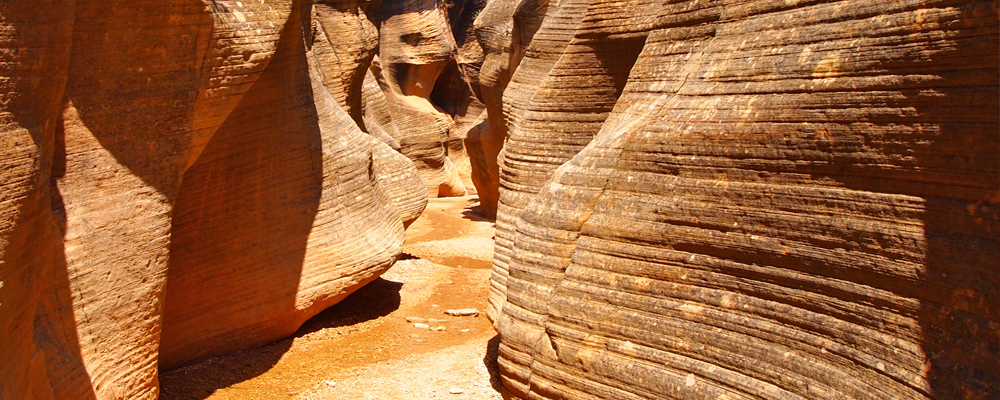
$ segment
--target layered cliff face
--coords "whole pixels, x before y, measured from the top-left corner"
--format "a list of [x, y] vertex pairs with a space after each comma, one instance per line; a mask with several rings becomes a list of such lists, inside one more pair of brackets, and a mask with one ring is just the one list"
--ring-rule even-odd
[[[995, 1], [873, 3], [865, 1], [721, 1], [681, 2], [553, 2], [514, 74], [536, 87], [527, 97], [511, 82], [502, 96], [509, 138], [502, 159], [499, 227], [510, 241], [497, 240], [497, 263], [509, 263], [494, 274], [493, 317], [501, 336], [500, 360], [505, 390], [514, 398], [948, 398], [987, 399], [999, 396], [1000, 319], [1000, 153], [998, 5]], [[622, 57], [605, 57], [606, 44], [643, 43], [625, 82], [621, 82]], [[558, 38], [546, 26], [572, 30], [557, 57], [545, 53], [533, 58], [531, 49]], [[576, 76], [590, 76], [591, 85], [572, 85]], [[561, 97], [575, 92], [589, 101]]]
[[[415, 168], [401, 155], [359, 129], [361, 88], [375, 45], [364, 2], [255, 1], [172, 1], [108, 2], [83, 1], [30, 5], [0, 4], [5, 33], [0, 40], [3, 64], [2, 193], [0, 200], [0, 352], [0, 398], [156, 398], [158, 368], [172, 368], [209, 355], [272, 341], [293, 332], [301, 322], [387, 270], [400, 252], [404, 222], [415, 220], [427, 199]], [[327, 40], [339, 29], [342, 35], [364, 39], [350, 43]], [[345, 21], [353, 22], [358, 31], [344, 32]]]
[[[590, 7], [591, 1], [569, 0], [539, 5], [524, 2], [514, 15], [515, 21], [525, 21], [519, 25], [524, 51], [508, 86], [503, 93], [503, 115], [508, 126], [502, 155], [498, 157], [500, 190], [497, 212], [497, 231], [493, 286], [489, 314], [493, 316], [503, 306], [508, 267], [514, 245], [512, 241], [519, 214], [550, 178], [555, 169], [577, 154], [600, 129], [623, 89], [633, 63], [641, 50], [649, 24], [640, 20], [656, 13], [655, 7]], [[624, 31], [593, 38], [577, 33], [596, 28], [602, 24], [610, 24]]]

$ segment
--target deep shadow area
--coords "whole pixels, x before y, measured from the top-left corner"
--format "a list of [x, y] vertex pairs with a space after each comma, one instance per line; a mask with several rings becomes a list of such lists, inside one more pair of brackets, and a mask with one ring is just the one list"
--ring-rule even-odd
[[502, 393], [502, 383], [499, 368], [498, 360], [500, 340], [499, 333], [488, 340], [486, 356], [482, 359], [490, 375], [490, 384], [493, 389], [499, 393]]
[[400, 291], [404, 283], [386, 280], [382, 278], [378, 278], [356, 291], [339, 303], [314, 316], [302, 325], [295, 335], [297, 337], [328, 328], [332, 328], [356, 324], [385, 316], [398, 309], [401, 303]]
[[400, 291], [403, 284], [378, 278], [355, 292], [336, 305], [320, 313], [303, 324], [293, 337], [281, 341], [256, 348], [239, 351], [219, 357], [209, 359], [197, 364], [166, 373], [160, 374], [161, 392], [160, 398], [166, 400], [184, 400], [203, 399], [212, 395], [215, 391], [258, 376], [271, 369], [289, 349], [296, 338], [325, 329], [352, 325], [386, 316], [400, 307]]
[[257, 348], [238, 351], [224, 356], [209, 359], [194, 365], [159, 375], [160, 385], [160, 400], [184, 400], [205, 399], [218, 390], [260, 375], [273, 367], [287, 351], [291, 347], [293, 339], [287, 339], [282, 341]]
[[462, 218], [473, 221], [480, 222], [491, 222], [495, 224], [495, 218], [488, 218], [482, 209], [481, 205], [477, 203], [475, 206], [467, 207], [461, 214]]
[[[212, 20], [203, 3], [195, 0], [176, 0], [169, 2], [150, 2], [137, 6], [124, 2], [113, 5], [99, 1], [76, 1], [75, 6], [75, 19], [71, 45], [72, 51], [66, 95], [87, 132], [123, 166], [131, 173], [160, 192], [172, 198], [176, 196], [181, 167], [191, 141], [191, 108], [198, 97], [198, 80], [193, 78], [201, 55], [189, 38], [205, 35], [212, 26]], [[75, 130], [69, 135], [86, 135], [77, 124], [69, 124]]]
[[[868, 134], [863, 145], [879, 151], [886, 159], [903, 160], [890, 168], [840, 155], [849, 153], [843, 140], [824, 150], [835, 155], [830, 174], [847, 187], [859, 191], [905, 195], [921, 198], [923, 208], [912, 217], [922, 223], [923, 235], [923, 251], [907, 262], [923, 266], [918, 280], [907, 280], [873, 270], [837, 276], [921, 302], [915, 316], [921, 331], [920, 344], [924, 364], [921, 371], [929, 386], [926, 395], [933, 399], [1000, 399], [1000, 338], [997, 334], [1000, 321], [1000, 196], [1000, 114], [1000, 94], [996, 89], [1000, 82], [996, 72], [1000, 67], [997, 9], [981, 3], [963, 4], [961, 18], [969, 28], [969, 36], [958, 35], [939, 51], [920, 56], [887, 54], [880, 66], [899, 75], [929, 73], [938, 78], [910, 87], [893, 87], [899, 96], [887, 103], [891, 110], [913, 110], [912, 116], [894, 112], [868, 115], [866, 120], [880, 135]], [[905, 316], [906, 310], [893, 310]]]

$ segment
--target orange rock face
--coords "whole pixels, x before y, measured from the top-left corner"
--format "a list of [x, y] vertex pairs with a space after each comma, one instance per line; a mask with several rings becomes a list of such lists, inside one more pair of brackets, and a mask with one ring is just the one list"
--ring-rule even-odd
[[[387, 269], [400, 253], [404, 223], [415, 220], [427, 198], [414, 166], [386, 145], [371, 138], [359, 128], [361, 83], [374, 49], [372, 40], [332, 45], [315, 39], [351, 21], [371, 40], [373, 26], [357, 2], [331, 5], [297, 1], [245, 2], [168, 0], [112, 3], [88, 1], [40, 6], [0, 5], [5, 34], [0, 39], [0, 54], [4, 59], [2, 93], [2, 194], [0, 198], [0, 355], [0, 398], [156, 398], [158, 369], [175, 367], [210, 355], [269, 342], [290, 334], [307, 318], [334, 303]], [[331, 60], [330, 53], [358, 50], [356, 58]]]
[[[500, 361], [505, 390], [511, 398], [552, 398], [991, 399], [1000, 395], [1000, 335], [1000, 263], [1000, 80], [998, 4], [994, 1], [880, 3], [863, 1], [748, 2], [552, 1], [502, 97], [508, 141], [501, 157], [500, 204], [491, 314], [501, 335]], [[557, 55], [541, 50], [565, 36]]]

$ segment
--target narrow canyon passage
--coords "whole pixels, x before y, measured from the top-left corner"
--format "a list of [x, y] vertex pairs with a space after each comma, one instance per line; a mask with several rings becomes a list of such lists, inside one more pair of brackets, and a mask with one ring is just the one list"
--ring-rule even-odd
[[[380, 278], [359, 290], [338, 304], [306, 322], [292, 338], [264, 346], [210, 359], [194, 365], [160, 375], [161, 399], [401, 399], [445, 397], [451, 399], [499, 399], [499, 379], [496, 363], [497, 336], [483, 313], [476, 317], [446, 316], [445, 310], [468, 308], [485, 310], [492, 257], [494, 223], [480, 216], [477, 196], [431, 199], [423, 215], [408, 228], [402, 259]], [[419, 328], [407, 321], [407, 316], [428, 319], [429, 328]]]
[[1000, 0], [110, 0], [0, 1], [0, 400], [317, 399], [702, 400], [1000, 400], [1000, 211]]

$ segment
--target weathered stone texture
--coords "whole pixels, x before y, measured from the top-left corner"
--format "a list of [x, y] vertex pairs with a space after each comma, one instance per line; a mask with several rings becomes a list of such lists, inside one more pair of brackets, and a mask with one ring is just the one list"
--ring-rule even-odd
[[388, 268], [399, 253], [402, 240], [402, 226], [399, 213], [374, 175], [372, 146], [378, 144], [362, 132], [328, 92], [321, 76], [323, 62], [301, 38], [311, 29], [292, 19], [283, 32], [277, 53], [236, 110], [229, 117], [200, 158], [186, 174], [175, 211], [160, 364], [167, 370], [210, 355], [267, 343], [293, 333], [306, 319], [335, 303]]
[[380, 42], [379, 53], [384, 91], [393, 121], [398, 129], [401, 152], [413, 162], [425, 184], [430, 197], [462, 196], [467, 193], [457, 169], [448, 155], [448, 143], [457, 137], [453, 118], [433, 104], [430, 97], [437, 81], [457, 49], [442, 3], [436, 0], [404, 0], [388, 2], [382, 5], [378, 12]]
[[[0, 65], [0, 122], [0, 350], [3, 360], [0, 364], [0, 398], [54, 399], [48, 376], [49, 365], [45, 362], [46, 354], [66, 355], [65, 364], [76, 364], [77, 368], [58, 378], [70, 384], [82, 378], [77, 344], [35, 323], [35, 314], [52, 305], [56, 299], [46, 290], [51, 286], [68, 286], [57, 222], [50, 211], [51, 195], [50, 181], [54, 162], [56, 121], [64, 89], [69, 62], [69, 47], [64, 44], [72, 37], [72, 10], [66, 2], [45, 3], [0, 2]], [[47, 343], [36, 343], [35, 337], [43, 337]]]
[[372, 136], [384, 142], [396, 151], [402, 151], [399, 142], [400, 133], [393, 121], [386, 97], [381, 88], [383, 84], [378, 81], [381, 77], [380, 66], [376, 58], [366, 74], [362, 88], [362, 99], [363, 121], [366, 131]]
[[368, 14], [374, 14], [378, 7], [378, 1], [345, 0], [317, 0], [313, 6], [311, 50], [322, 67], [317, 70], [323, 78], [324, 84], [334, 98], [359, 126], [363, 126], [362, 87], [367, 72], [378, 45], [378, 31]]
[[[501, 335], [500, 356], [504, 387], [513, 398], [858, 398], [991, 399], [1000, 395], [1000, 291], [1000, 132], [998, 3], [994, 1], [914, 1], [887, 3], [848, 0], [804, 2], [742, 1], [663, 2], [656, 21], [619, 17], [650, 6], [648, 2], [593, 2], [574, 38], [586, 42], [634, 37], [647, 27], [650, 33], [611, 114], [587, 146], [552, 173], [551, 180], [518, 211], [510, 243], [506, 302], [495, 319]], [[516, 131], [544, 119], [528, 112], [509, 119], [512, 142]], [[544, 79], [572, 79], [553, 67]], [[540, 89], [531, 102], [550, 98]], [[547, 18], [529, 48], [542, 37]], [[600, 105], [610, 93], [593, 98]]]
[[[546, 16], [525, 49], [525, 54], [504, 93], [504, 116], [508, 124], [508, 136], [499, 161], [499, 185], [505, 189], [500, 192], [497, 217], [497, 241], [491, 304], [487, 314], [493, 315], [503, 307], [508, 264], [511, 256], [512, 238], [519, 214], [551, 176], [555, 169], [570, 159], [586, 145], [601, 127], [621, 93], [632, 65], [642, 48], [646, 33], [636, 26], [631, 33], [581, 35], [599, 22], [606, 24], [609, 17], [635, 15], [637, 8], [614, 7], [612, 14], [595, 17], [589, 1], [564, 1], [547, 7]], [[620, 24], [631, 24], [635, 18], [619, 18]]]
[[[373, 52], [371, 24], [356, 2], [314, 4], [302, 1], [213, 1], [167, 0], [111, 3], [79, 0], [26, 5], [0, 2], [0, 55], [3, 59], [0, 116], [0, 326], [0, 397], [15, 399], [156, 398], [158, 369], [174, 367], [208, 355], [272, 341], [293, 332], [303, 320], [332, 304], [384, 271], [399, 254], [404, 223], [416, 219], [427, 199], [415, 169], [397, 153], [359, 130], [361, 82]], [[345, 22], [357, 21], [362, 44], [316, 40]], [[333, 45], [359, 49], [358, 58], [330, 58]]]
[[483, 60], [476, 78], [479, 87], [478, 92], [487, 114], [495, 117], [486, 119], [487, 125], [469, 131], [466, 135], [466, 143], [471, 161], [472, 178], [480, 198], [481, 209], [488, 217], [495, 217], [498, 199], [499, 181], [499, 167], [497, 161], [507, 135], [507, 126], [503, 116], [502, 97], [512, 74], [511, 62], [514, 57], [512, 50], [513, 17], [518, 1], [488, 0], [474, 20], [473, 30], [483, 55]]

